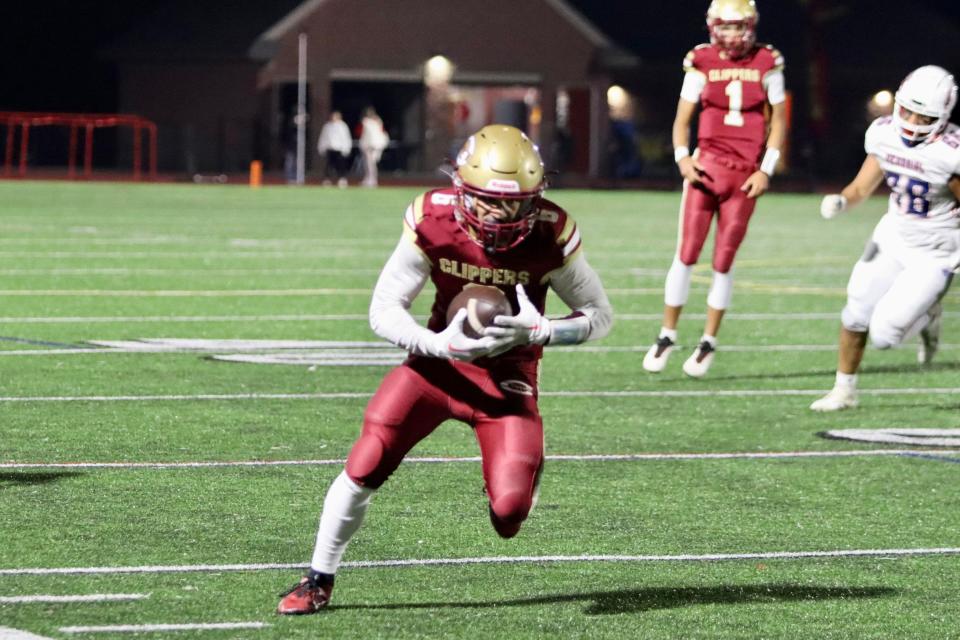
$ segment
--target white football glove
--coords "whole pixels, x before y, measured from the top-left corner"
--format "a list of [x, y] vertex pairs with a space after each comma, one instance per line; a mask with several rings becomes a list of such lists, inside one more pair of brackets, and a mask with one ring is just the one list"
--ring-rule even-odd
[[494, 319], [494, 324], [484, 329], [484, 335], [505, 341], [504, 346], [498, 352], [505, 351], [517, 346], [532, 344], [546, 344], [551, 334], [550, 321], [542, 315], [529, 300], [522, 285], [517, 285], [516, 290], [519, 307], [519, 312], [513, 316], [498, 315]]
[[825, 195], [821, 203], [820, 210], [821, 215], [824, 219], [829, 220], [834, 218], [847, 209], [847, 200], [843, 195], [837, 194]]
[[478, 339], [470, 338], [464, 334], [463, 327], [464, 321], [467, 315], [467, 308], [461, 308], [455, 315], [447, 327], [441, 332], [434, 334], [429, 348], [430, 354], [436, 357], [468, 361], [487, 355], [495, 351], [501, 351], [506, 344], [507, 340], [489, 336], [484, 336]]

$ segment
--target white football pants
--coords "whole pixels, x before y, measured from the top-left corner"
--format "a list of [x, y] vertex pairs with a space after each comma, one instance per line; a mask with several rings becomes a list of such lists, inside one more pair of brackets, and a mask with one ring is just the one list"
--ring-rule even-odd
[[871, 342], [875, 348], [884, 349], [898, 345], [924, 328], [928, 321], [927, 311], [945, 293], [951, 282], [953, 273], [947, 260], [935, 252], [906, 245], [891, 225], [880, 222], [864, 254], [854, 267], [847, 286], [847, 302], [842, 313], [842, 326], [852, 331], [869, 332]]

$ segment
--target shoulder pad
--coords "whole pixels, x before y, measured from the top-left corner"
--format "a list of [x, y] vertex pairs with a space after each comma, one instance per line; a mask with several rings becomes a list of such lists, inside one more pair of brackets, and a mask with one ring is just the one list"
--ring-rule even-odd
[[562, 248], [564, 263], [567, 263], [575, 255], [581, 244], [579, 229], [573, 217], [564, 212], [565, 216], [564, 224], [557, 237], [556, 241], [558, 246]]
[[781, 52], [771, 44], [762, 44], [760, 46], [762, 51], [768, 55], [769, 55], [772, 61], [774, 69], [780, 70], [784, 67], [785, 59]]
[[403, 229], [404, 234], [414, 240], [416, 239], [416, 228], [424, 218], [424, 209], [423, 207], [425, 194], [419, 194], [407, 208], [404, 214], [403, 219], [404, 224]]
[[704, 43], [696, 46], [687, 53], [683, 61], [683, 71], [689, 71], [695, 68], [694, 62], [698, 52], [706, 48], [710, 48], [709, 44]]

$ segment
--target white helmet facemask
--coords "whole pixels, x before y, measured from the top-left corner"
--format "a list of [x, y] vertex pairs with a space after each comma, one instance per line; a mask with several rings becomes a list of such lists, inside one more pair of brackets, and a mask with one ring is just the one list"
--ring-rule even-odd
[[[933, 65], [928, 65], [914, 70], [903, 81], [895, 96], [894, 122], [901, 137], [910, 144], [917, 144], [930, 141], [946, 128], [952, 111], [957, 101], [957, 86], [952, 75], [943, 68]], [[928, 124], [910, 123], [904, 110], [935, 119]]]

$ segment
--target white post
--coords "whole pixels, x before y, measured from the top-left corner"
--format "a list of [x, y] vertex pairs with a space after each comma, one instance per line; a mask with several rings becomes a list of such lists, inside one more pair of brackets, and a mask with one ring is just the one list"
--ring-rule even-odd
[[301, 185], [305, 184], [306, 144], [306, 127], [307, 119], [306, 102], [307, 98], [306, 85], [307, 43], [307, 37], [306, 33], [300, 33], [299, 38], [298, 86], [297, 131], [296, 184]]

